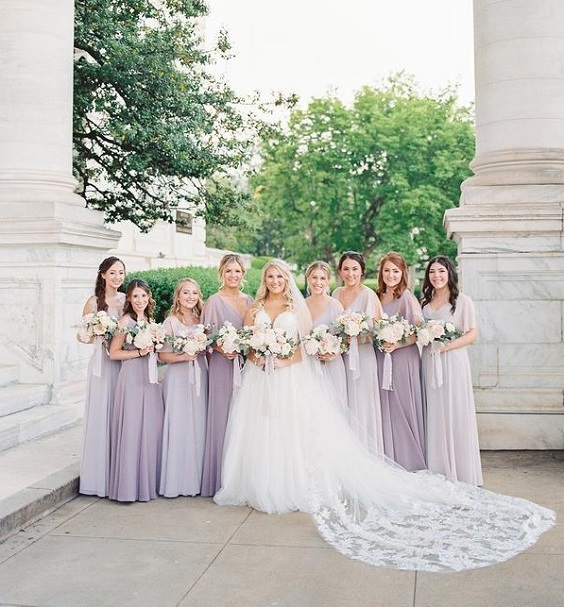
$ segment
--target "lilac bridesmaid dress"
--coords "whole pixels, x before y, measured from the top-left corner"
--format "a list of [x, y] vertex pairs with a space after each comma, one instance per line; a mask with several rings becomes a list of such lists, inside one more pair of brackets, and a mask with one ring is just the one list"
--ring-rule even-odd
[[[432, 345], [423, 348], [422, 360], [424, 384], [424, 392], [427, 410], [427, 463], [430, 471], [444, 474], [450, 481], [460, 481], [474, 485], [483, 485], [476, 416], [470, 364], [466, 346], [432, 356]], [[424, 319], [437, 319], [453, 323], [457, 329], [463, 332], [476, 327], [475, 309], [472, 300], [461, 292], [458, 296], [455, 312], [451, 313], [451, 307], [449, 303], [434, 311], [428, 303], [423, 309]], [[442, 366], [442, 381], [439, 386], [434, 367], [435, 363]]]
[[[121, 361], [111, 360], [103, 345], [95, 344], [95, 348], [102, 348], [101, 354], [100, 375], [95, 374], [96, 360], [98, 353], [93, 354], [88, 364], [83, 430], [82, 452], [80, 466], [79, 493], [104, 497], [108, 496], [109, 486], [110, 456], [110, 432], [115, 386], [121, 366]], [[109, 308], [108, 313], [118, 319], [121, 315], [121, 310]], [[90, 312], [96, 312], [95, 308]]]
[[[333, 360], [325, 362], [319, 362], [317, 367], [323, 375], [327, 386], [331, 386], [331, 391], [334, 395], [340, 410], [348, 420], [347, 379], [343, 357], [340, 355]], [[329, 325], [334, 322], [336, 317], [342, 312], [342, 308], [337, 300], [333, 298], [329, 298], [329, 302], [320, 316], [313, 320], [313, 326], [316, 327], [323, 324]]]
[[[376, 357], [372, 343], [366, 344], [358, 344], [359, 360], [359, 370], [354, 372], [351, 368], [351, 359], [350, 354], [343, 354], [346, 370], [349, 416], [349, 423], [362, 443], [374, 453], [384, 453], [381, 408], [379, 390], [377, 364]], [[363, 285], [363, 290], [347, 309], [351, 311], [367, 314], [371, 319], [377, 307], [378, 301], [375, 292]], [[338, 287], [332, 295], [337, 299], [342, 287]]]
[[[206, 354], [202, 351], [195, 361], [184, 361], [168, 365], [163, 382], [163, 395], [165, 410], [163, 433], [162, 460], [159, 493], [165, 497], [192, 496], [200, 494], [206, 428], [208, 378]], [[185, 325], [176, 317], [170, 316], [162, 323], [168, 336], [189, 335], [194, 331], [194, 327]], [[162, 351], [172, 351], [170, 344], [165, 344]]]
[[[392, 390], [382, 389], [383, 381], [384, 353], [375, 347], [378, 364], [384, 445], [384, 454], [409, 471], [426, 469], [425, 450], [424, 412], [421, 379], [421, 362], [419, 350], [416, 344], [395, 350], [392, 354]], [[389, 316], [398, 314], [412, 324], [421, 316], [419, 304], [411, 292], [405, 291], [402, 295], [383, 306], [383, 311]]]
[[[123, 360], [116, 385], [111, 434], [111, 452], [109, 498], [119, 501], [147, 501], [157, 498], [160, 476], [164, 409], [161, 386], [157, 383], [153, 384], [149, 382], [148, 356]], [[135, 347], [125, 343], [124, 349], [131, 349]], [[131, 319], [130, 326], [135, 323]]]
[[[241, 362], [228, 359], [220, 353], [214, 350], [209, 358], [208, 385], [208, 400], [207, 423], [201, 491], [202, 496], [212, 497], [218, 491], [221, 485], [221, 478], [224, 440], [229, 413], [231, 400], [234, 390], [234, 365]], [[216, 331], [227, 321], [231, 322], [235, 328], [241, 328], [244, 318], [217, 292], [207, 300], [202, 314], [203, 322], [211, 325]], [[252, 298], [247, 295], [247, 308], [252, 304]]]

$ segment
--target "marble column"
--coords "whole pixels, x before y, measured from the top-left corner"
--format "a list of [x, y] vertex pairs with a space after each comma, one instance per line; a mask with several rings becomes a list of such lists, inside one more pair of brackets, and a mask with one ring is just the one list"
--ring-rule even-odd
[[481, 444], [485, 449], [564, 449], [564, 259], [563, 236], [564, 186], [564, 2], [560, 0], [474, 0], [476, 103], [476, 155], [470, 166], [475, 174], [463, 184], [459, 208], [446, 212], [445, 223], [449, 235], [457, 241], [463, 290], [473, 297], [478, 307], [480, 338], [471, 351]]
[[2, 365], [19, 365], [19, 382], [43, 384], [50, 388], [50, 404], [60, 404], [75, 396], [73, 386], [83, 378], [84, 364], [89, 352], [74, 339], [74, 329], [70, 326], [79, 320], [84, 301], [93, 288], [97, 267], [107, 250], [116, 246], [119, 233], [104, 228], [102, 214], [85, 209], [84, 200], [74, 193], [75, 181], [72, 175], [72, 124], [74, 0], [0, 0], [0, 336], [3, 352]]

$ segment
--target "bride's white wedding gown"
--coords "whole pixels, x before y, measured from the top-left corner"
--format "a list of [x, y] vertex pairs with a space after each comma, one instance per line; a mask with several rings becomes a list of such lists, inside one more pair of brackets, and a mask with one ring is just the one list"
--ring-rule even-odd
[[[302, 353], [304, 361], [267, 373], [250, 362], [245, 366], [242, 385], [233, 402], [227, 429], [221, 489], [213, 499], [220, 505], [248, 505], [268, 513], [281, 513], [297, 510], [311, 513], [322, 537], [343, 554], [370, 564], [431, 571], [469, 569], [488, 565], [508, 559], [532, 545], [540, 535], [554, 524], [554, 513], [529, 501], [502, 495], [461, 483], [448, 482], [443, 476], [424, 472], [407, 472], [383, 456], [369, 453], [352, 432], [312, 361]], [[299, 334], [297, 316], [292, 312], [282, 312], [273, 323], [295, 337]], [[257, 312], [255, 322], [269, 324], [270, 320], [263, 308]]]

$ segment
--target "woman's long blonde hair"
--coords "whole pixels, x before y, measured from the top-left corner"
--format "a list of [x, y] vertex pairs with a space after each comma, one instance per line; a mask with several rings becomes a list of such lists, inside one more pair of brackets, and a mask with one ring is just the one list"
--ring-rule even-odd
[[291, 292], [291, 281], [292, 281], [290, 268], [288, 266], [283, 260], [277, 259], [270, 259], [263, 267], [261, 275], [261, 280], [253, 306], [253, 308], [257, 309], [264, 306], [268, 296], [269, 292], [266, 286], [265, 279], [266, 275], [270, 268], [276, 268], [281, 272], [285, 280], [285, 286], [283, 295], [286, 300], [286, 305], [288, 309], [292, 309], [294, 304]]

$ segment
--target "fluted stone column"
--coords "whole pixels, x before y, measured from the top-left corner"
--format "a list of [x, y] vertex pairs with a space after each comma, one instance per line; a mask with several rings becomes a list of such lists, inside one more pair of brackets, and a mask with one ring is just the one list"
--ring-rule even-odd
[[20, 382], [46, 384], [52, 388], [52, 404], [61, 403], [70, 397], [71, 386], [83, 376], [84, 360], [89, 353], [75, 341], [72, 326], [79, 319], [85, 297], [92, 291], [96, 268], [108, 249], [116, 246], [118, 233], [104, 228], [101, 214], [85, 208], [84, 201], [73, 192], [75, 184], [72, 174], [72, 93], [74, 5], [72, 0], [0, 0], [0, 336], [3, 351], [2, 364], [20, 365]]
[[563, 222], [564, 200], [564, 2], [560, 0], [474, 0], [476, 103], [476, 155], [470, 166], [475, 174], [463, 184], [460, 207], [446, 212], [446, 229], [459, 245], [459, 262], [463, 288], [476, 302], [479, 313], [480, 340], [471, 350], [481, 443], [483, 448], [535, 449], [564, 448], [564, 305], [564, 261]]

